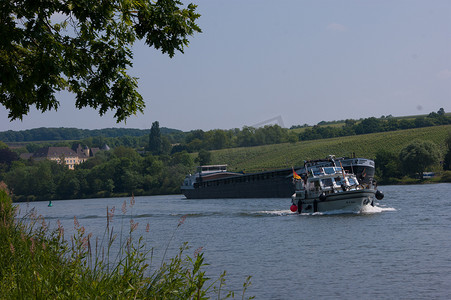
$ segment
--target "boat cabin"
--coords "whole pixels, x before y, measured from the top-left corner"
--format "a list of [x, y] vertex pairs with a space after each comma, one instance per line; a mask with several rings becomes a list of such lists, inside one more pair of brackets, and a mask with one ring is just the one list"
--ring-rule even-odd
[[310, 169], [309, 173], [301, 175], [302, 179], [296, 180], [295, 184], [296, 194], [303, 198], [319, 197], [319, 195], [323, 194], [327, 195], [328, 194], [352, 189], [356, 189], [359, 183], [354, 174], [345, 173], [344, 169], [340, 167], [323, 167], [315, 168]]
[[229, 177], [236, 174], [234, 173], [227, 172], [227, 165], [206, 165], [197, 167], [197, 173], [193, 174], [186, 175], [185, 179], [182, 185], [182, 189], [185, 188], [190, 188], [190, 189], [194, 188], [194, 184], [208, 180], [211, 180], [224, 177]]
[[197, 169], [197, 173], [211, 173], [222, 172], [226, 172], [227, 170], [227, 165], [205, 165], [203, 166], [198, 166]]

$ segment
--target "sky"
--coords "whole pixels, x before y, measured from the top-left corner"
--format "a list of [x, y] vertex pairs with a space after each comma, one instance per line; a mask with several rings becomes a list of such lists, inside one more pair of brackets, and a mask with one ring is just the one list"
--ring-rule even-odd
[[350, 0], [193, 0], [202, 16], [197, 21], [203, 32], [190, 38], [190, 46], [172, 58], [139, 42], [134, 45], [134, 64], [129, 73], [138, 78], [139, 90], [146, 103], [144, 113], [129, 118], [126, 123], [116, 123], [113, 111], [102, 117], [92, 108], [76, 109], [73, 95], [65, 92], [58, 95], [61, 105], [57, 112], [40, 113], [34, 109], [21, 121], [9, 121], [6, 109], [0, 105], [0, 131], [28, 129], [42, 127], [72, 127], [85, 129], [116, 128], [130, 128], [149, 129], [154, 121], [159, 121], [160, 126], [187, 131], [194, 130], [229, 129], [260, 124], [272, 119], [277, 119], [265, 124], [278, 124], [287, 127], [305, 124], [314, 125], [321, 121], [367, 118], [391, 115], [400, 116], [424, 114], [444, 108], [445, 112], [451, 112], [451, 0], [380, 0], [376, 1]]

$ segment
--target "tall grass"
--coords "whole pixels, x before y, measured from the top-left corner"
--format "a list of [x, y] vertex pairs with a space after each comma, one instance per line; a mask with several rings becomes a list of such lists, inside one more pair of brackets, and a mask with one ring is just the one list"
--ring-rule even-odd
[[[0, 188], [0, 299], [144, 299], [208, 299], [213, 298], [222, 299], [236, 296], [231, 292], [224, 292], [225, 272], [215, 280], [208, 278], [205, 273], [204, 253], [199, 248], [192, 257], [185, 255], [187, 244], [181, 246], [177, 255], [168, 260], [163, 260], [159, 266], [151, 266], [148, 260], [153, 251], [146, 248], [143, 236], [134, 237], [138, 225], [132, 218], [128, 219], [130, 226], [126, 233], [126, 237], [122, 238], [121, 230], [116, 234], [112, 221], [115, 216], [115, 210], [107, 208], [105, 236], [94, 238], [74, 218], [75, 232], [69, 240], [64, 238], [64, 229], [59, 222], [56, 229], [50, 230], [44, 219], [33, 210], [24, 217], [19, 219], [16, 207], [12, 205], [11, 200], [7, 193]], [[241, 298], [245, 299], [245, 292], [250, 284], [250, 277], [244, 283]], [[110, 252], [114, 243], [120, 243], [116, 254]], [[183, 224], [182, 218], [175, 230]]]

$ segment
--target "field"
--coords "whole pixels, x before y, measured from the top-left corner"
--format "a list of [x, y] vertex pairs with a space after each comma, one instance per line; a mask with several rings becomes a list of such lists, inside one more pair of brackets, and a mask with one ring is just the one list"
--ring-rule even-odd
[[329, 155], [334, 155], [338, 157], [345, 156], [351, 156], [353, 152], [358, 157], [374, 158], [376, 152], [380, 149], [384, 149], [395, 153], [399, 153], [401, 149], [415, 139], [424, 140], [430, 140], [438, 145], [442, 154], [445, 155], [445, 139], [451, 132], [451, 125], [447, 125], [388, 132], [370, 134], [337, 138], [298, 142], [294, 144], [290, 143], [243, 148], [237, 148], [212, 151], [212, 164], [228, 164], [228, 170], [251, 172], [283, 168], [295, 166], [302, 166], [304, 160], [323, 158]]

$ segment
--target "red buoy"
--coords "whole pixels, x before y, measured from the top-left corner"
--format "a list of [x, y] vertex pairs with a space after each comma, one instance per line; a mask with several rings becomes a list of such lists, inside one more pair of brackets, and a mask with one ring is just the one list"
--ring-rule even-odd
[[292, 204], [290, 208], [290, 209], [292, 212], [296, 212], [298, 208], [295, 204]]

